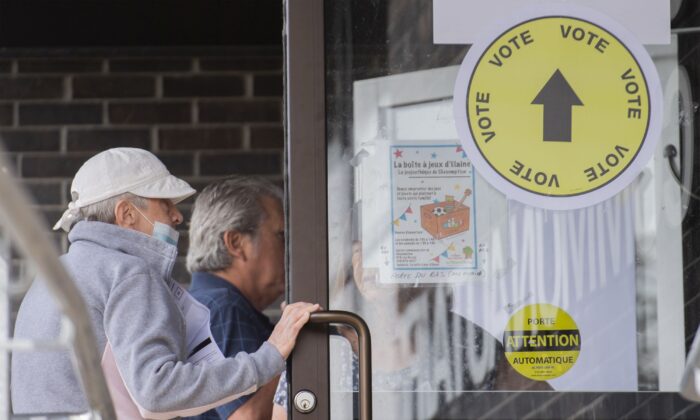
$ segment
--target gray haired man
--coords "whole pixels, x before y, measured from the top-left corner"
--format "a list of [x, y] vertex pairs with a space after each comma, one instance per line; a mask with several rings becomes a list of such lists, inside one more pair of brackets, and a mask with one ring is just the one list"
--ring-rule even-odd
[[[254, 353], [225, 358], [211, 341], [208, 328], [209, 312], [170, 278], [177, 251], [177, 232], [173, 229], [184, 220], [175, 204], [196, 193], [187, 183], [171, 175], [155, 156], [144, 150], [128, 148], [109, 149], [89, 159], [77, 172], [71, 187], [72, 201], [55, 227], [69, 231], [70, 249], [61, 259], [74, 279], [87, 305], [102, 356], [102, 365], [119, 418], [168, 418], [198, 414], [257, 390], [284, 370], [284, 359], [291, 353], [299, 330], [318, 305], [299, 303], [286, 308], [279, 323], [267, 341]], [[11, 394], [15, 414], [75, 413], [88, 411], [87, 401], [71, 365], [69, 352], [15, 353], [12, 362]], [[54, 340], [61, 334], [61, 315], [42, 281], [35, 281], [20, 306], [14, 336], [34, 340]]]
[[[262, 311], [280, 297], [284, 291], [284, 223], [281, 189], [262, 179], [249, 177], [232, 177], [215, 182], [204, 189], [195, 202], [190, 228], [190, 244], [187, 261], [188, 268], [193, 274], [190, 293], [210, 310], [212, 335], [225, 356], [234, 356], [238, 352], [252, 352], [268, 339], [274, 327]], [[272, 401], [277, 381], [273, 380], [252, 395], [245, 396], [201, 415], [196, 419], [271, 419]]]

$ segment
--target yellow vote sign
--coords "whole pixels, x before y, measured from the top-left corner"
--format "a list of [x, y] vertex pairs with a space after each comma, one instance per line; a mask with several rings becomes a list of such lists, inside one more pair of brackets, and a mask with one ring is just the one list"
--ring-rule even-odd
[[533, 304], [525, 307], [515, 313], [510, 319], [504, 332], [503, 342], [506, 357], [513, 368], [525, 377], [535, 380], [550, 380], [563, 375], [576, 363], [581, 349], [581, 335], [575, 321], [569, 314], [559, 307], [548, 304]]
[[655, 67], [644, 48], [624, 29], [606, 17], [586, 9], [567, 5], [540, 8], [501, 24], [481, 42], [472, 46], [461, 67], [455, 88], [455, 119], [460, 138], [480, 174], [509, 196], [534, 206], [555, 209], [573, 209], [591, 205], [611, 197], [630, 183], [650, 158], [661, 129], [661, 92]]

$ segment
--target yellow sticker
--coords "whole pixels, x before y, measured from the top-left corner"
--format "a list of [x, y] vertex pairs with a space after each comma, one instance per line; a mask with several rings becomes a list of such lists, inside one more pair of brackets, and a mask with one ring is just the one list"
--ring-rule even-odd
[[559, 377], [567, 372], [577, 361], [581, 347], [581, 335], [575, 322], [568, 313], [556, 306], [548, 304], [533, 304], [522, 308], [511, 317], [504, 332], [503, 342], [507, 359], [514, 369], [524, 376], [534, 380], [547, 380]]
[[[653, 64], [639, 43], [621, 36], [590, 19], [574, 16], [551, 15], [528, 18], [498, 32], [490, 41], [473, 47], [462, 66], [455, 90], [455, 118], [460, 136], [478, 170], [490, 180], [498, 178], [495, 186], [505, 186], [506, 194], [529, 204], [554, 209], [566, 209], [584, 207], [607, 198], [628, 184], [650, 158], [660, 125], [658, 120], [661, 101], [658, 79]], [[611, 185], [629, 171], [620, 184]]]

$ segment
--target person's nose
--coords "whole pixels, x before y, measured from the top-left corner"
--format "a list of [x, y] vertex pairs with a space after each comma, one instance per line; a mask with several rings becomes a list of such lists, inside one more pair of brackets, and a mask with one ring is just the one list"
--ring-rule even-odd
[[171, 210], [171, 219], [172, 223], [176, 226], [179, 225], [183, 222], [184, 218], [182, 214], [177, 208], [175, 205], [172, 205]]

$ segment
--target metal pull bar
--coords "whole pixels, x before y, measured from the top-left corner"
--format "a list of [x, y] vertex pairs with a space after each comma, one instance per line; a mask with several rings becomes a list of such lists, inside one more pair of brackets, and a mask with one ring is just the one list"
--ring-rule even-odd
[[681, 190], [681, 209], [682, 215], [681, 220], [685, 219], [689, 206], [690, 199], [700, 200], [700, 196], [692, 192], [694, 161], [693, 163], [694, 149], [694, 118], [696, 107], [692, 100], [692, 92], [690, 80], [687, 71], [684, 66], [679, 65], [678, 70], [680, 113], [679, 118], [680, 134], [680, 142], [679, 146], [683, 152], [680, 166], [676, 163], [675, 158], [679, 156], [679, 152], [675, 145], [669, 144], [663, 149], [663, 156], [667, 158], [670, 172], [672, 177], [678, 184]]
[[357, 315], [353, 313], [345, 311], [324, 311], [311, 314], [309, 322], [315, 324], [329, 324], [334, 323], [347, 325], [353, 328], [356, 332], [358, 336], [359, 360], [359, 420], [372, 420], [372, 382], [371, 359], [371, 338], [369, 328], [363, 319]]

